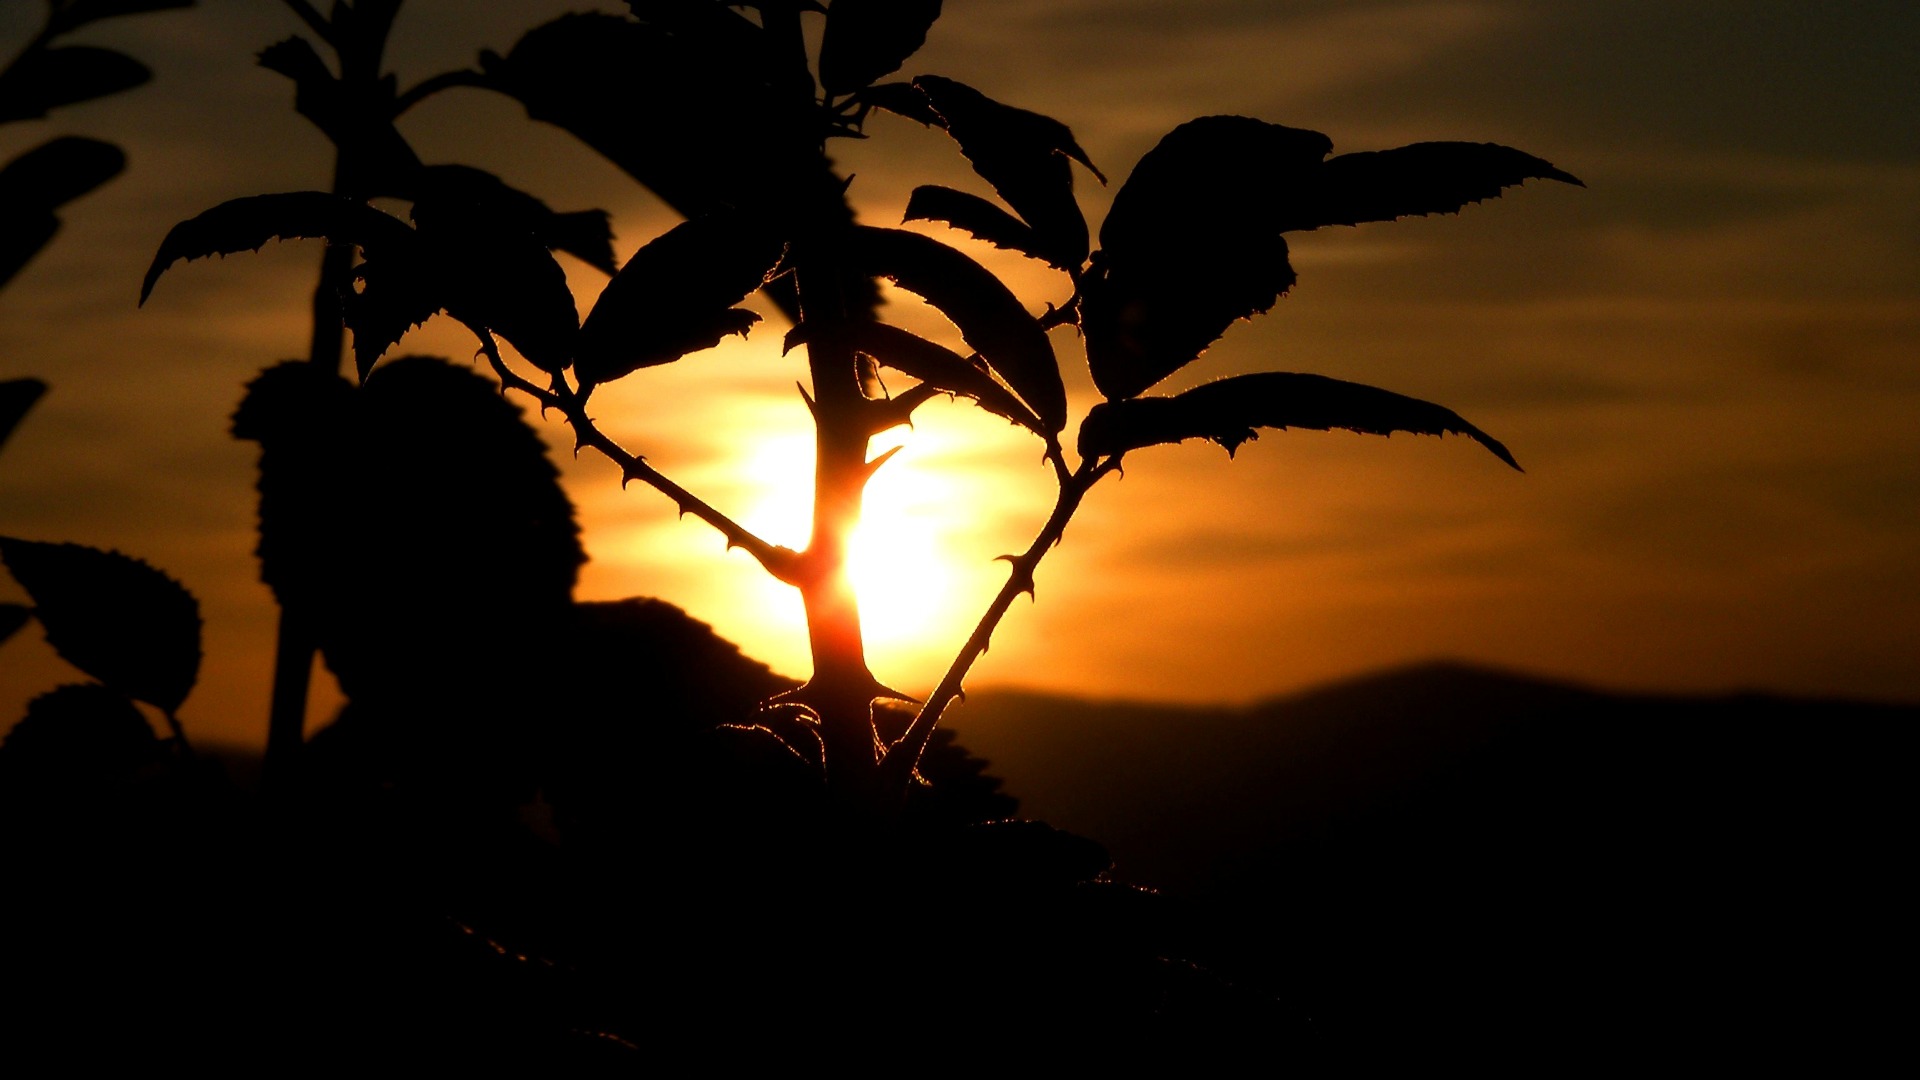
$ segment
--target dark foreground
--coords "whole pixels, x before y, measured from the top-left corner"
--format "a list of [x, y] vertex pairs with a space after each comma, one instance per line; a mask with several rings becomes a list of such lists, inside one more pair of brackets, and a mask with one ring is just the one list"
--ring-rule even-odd
[[237, 781], [231, 760], [140, 760], [69, 775], [6, 773], [8, 1045], [15, 1060], [182, 1062], [255, 1067], [514, 1065], [579, 1076], [652, 1064], [838, 1062], [860, 1073], [1035, 1060], [1203, 1065], [1253, 1051], [1265, 1071], [1399, 1061], [1572, 1065], [1665, 1059], [1842, 1061], [1864, 1055], [1897, 1031], [1895, 984], [1904, 965], [1912, 796], [1902, 777], [1918, 709], [1764, 699], [1630, 699], [1462, 669], [1432, 668], [1357, 682], [1243, 712], [1186, 711], [983, 694], [955, 717], [960, 738], [1054, 827], [1008, 819], [1015, 807], [950, 736], [928, 764], [932, 786], [899, 818], [878, 823], [829, 804], [798, 760], [756, 734], [664, 721], [582, 748], [536, 801], [419, 765], [348, 718], [315, 743], [306, 774], [274, 800]]

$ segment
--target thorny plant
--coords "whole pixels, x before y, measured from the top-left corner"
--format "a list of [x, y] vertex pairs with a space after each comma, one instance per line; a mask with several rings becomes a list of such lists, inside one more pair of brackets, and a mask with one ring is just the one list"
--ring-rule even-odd
[[[402, 94], [377, 65], [398, 0], [339, 0], [325, 19], [302, 0], [286, 0], [339, 55], [338, 75], [300, 38], [267, 49], [261, 62], [296, 79], [299, 108], [340, 146], [341, 178], [333, 190], [237, 198], [177, 226], [159, 247], [141, 297], [175, 261], [260, 248], [268, 239], [325, 238], [336, 261], [316, 305], [316, 326], [345, 324], [362, 379], [407, 330], [442, 311], [469, 328], [502, 384], [565, 418], [576, 439], [716, 530], [803, 597], [814, 666], [807, 682], [781, 699], [811, 722], [828, 784], [859, 806], [896, 806], [946, 706], [1091, 489], [1138, 449], [1200, 437], [1233, 451], [1260, 427], [1466, 435], [1517, 469], [1505, 447], [1450, 410], [1384, 390], [1310, 374], [1271, 372], [1227, 377], [1169, 397], [1145, 392], [1194, 360], [1235, 321], [1268, 311], [1295, 281], [1284, 233], [1456, 211], [1534, 177], [1579, 183], [1543, 160], [1498, 144], [1435, 142], [1336, 156], [1326, 135], [1239, 116], [1203, 116], [1169, 132], [1120, 185], [1094, 242], [1074, 196], [1074, 164], [1106, 183], [1067, 126], [936, 75], [887, 82], [921, 46], [941, 11], [939, 0], [758, 0], [630, 0], [631, 16], [569, 15], [530, 31], [505, 55], [483, 52], [478, 69], [440, 76]], [[870, 673], [847, 562], [866, 484], [889, 456], [869, 457], [869, 441], [939, 394], [966, 398], [1038, 438], [1058, 484], [1053, 510], [945, 673], [900, 739], [880, 740], [871, 718], [876, 701], [906, 698]], [[811, 538], [801, 551], [767, 542], [603, 433], [589, 408], [594, 388], [746, 334], [760, 316], [735, 306], [759, 290], [794, 324], [785, 345], [805, 348], [817, 449]], [[472, 168], [421, 165], [394, 132], [392, 119], [428, 94], [461, 85], [512, 95], [532, 117], [567, 129], [686, 217], [614, 270], [603, 216], [560, 213]], [[939, 185], [914, 189], [904, 220], [942, 223], [1063, 273], [1063, 298], [1036, 317], [998, 277], [959, 250], [919, 232], [857, 224], [827, 151], [833, 139], [863, 138], [876, 111], [945, 131], [1005, 205]], [[1101, 396], [1067, 441], [1068, 397], [1048, 329], [1076, 327]], [[934, 342], [880, 320], [876, 281], [884, 277], [950, 319], [960, 344]], [[572, 251], [613, 276], [582, 319], [552, 250]], [[376, 195], [411, 199], [411, 225], [368, 204]], [[877, 376], [884, 367], [918, 382], [889, 395]], [[808, 55], [807, 19], [825, 19], [816, 55]]]

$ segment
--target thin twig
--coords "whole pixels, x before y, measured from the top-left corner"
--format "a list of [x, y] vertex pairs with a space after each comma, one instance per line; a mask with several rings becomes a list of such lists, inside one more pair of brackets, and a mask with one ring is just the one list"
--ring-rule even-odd
[[729, 548], [739, 547], [756, 559], [769, 573], [783, 582], [796, 583], [800, 570], [801, 554], [789, 548], [769, 543], [674, 482], [600, 431], [586, 411], [586, 396], [569, 387], [563, 377], [555, 374], [552, 386], [543, 388], [518, 374], [507, 365], [490, 333], [477, 332], [482, 352], [504, 387], [530, 395], [544, 411], [551, 409], [561, 413], [575, 433], [576, 448], [592, 447], [621, 469], [624, 484], [638, 479], [674, 501], [681, 515], [692, 515], [713, 527], [725, 537]]
[[882, 765], [883, 778], [891, 790], [904, 791], [945, 708], [961, 693], [961, 684], [977, 659], [987, 651], [991, 636], [1015, 599], [1023, 593], [1033, 595], [1034, 573], [1046, 553], [1059, 543], [1065, 528], [1086, 494], [1098, 481], [1119, 467], [1118, 456], [1099, 463], [1089, 460], [1063, 482], [1052, 514], [1024, 555], [1003, 557], [1011, 564], [1009, 577], [940, 681], [910, 725], [907, 731], [886, 750]]

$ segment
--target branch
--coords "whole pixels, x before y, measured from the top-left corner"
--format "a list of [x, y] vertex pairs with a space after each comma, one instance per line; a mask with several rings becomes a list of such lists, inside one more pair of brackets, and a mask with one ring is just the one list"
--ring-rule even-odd
[[946, 706], [961, 694], [961, 683], [979, 656], [986, 652], [993, 632], [1019, 594], [1034, 595], [1034, 573], [1046, 553], [1059, 543], [1065, 528], [1089, 489], [1119, 466], [1118, 456], [1097, 464], [1088, 459], [1078, 472], [1065, 477], [1053, 512], [1025, 554], [1004, 557], [1012, 566], [1008, 580], [998, 593], [940, 682], [901, 738], [887, 748], [880, 768], [887, 791], [904, 792]]
[[490, 333], [476, 331], [485, 357], [505, 389], [517, 390], [533, 398], [544, 412], [549, 409], [560, 411], [576, 435], [576, 452], [582, 447], [593, 447], [621, 469], [623, 486], [638, 479], [675, 501], [681, 516], [692, 514], [724, 535], [729, 549], [738, 547], [748, 552], [774, 577], [789, 584], [798, 584], [801, 555], [787, 547], [769, 543], [675, 483], [600, 431], [586, 411], [586, 397], [569, 387], [562, 376], [555, 374], [551, 387], [543, 388], [519, 375], [505, 363]]

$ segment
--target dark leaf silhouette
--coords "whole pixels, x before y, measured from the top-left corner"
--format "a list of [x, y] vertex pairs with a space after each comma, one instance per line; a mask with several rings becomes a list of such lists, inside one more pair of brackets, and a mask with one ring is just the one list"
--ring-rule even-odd
[[0, 645], [23, 627], [31, 618], [32, 610], [24, 605], [8, 603], [0, 603]]
[[125, 167], [125, 155], [118, 147], [102, 141], [76, 136], [67, 136], [51, 140], [17, 157], [0, 170], [0, 206], [11, 212], [23, 209], [52, 209], [93, 190], [120, 173]]
[[25, 784], [47, 791], [89, 786], [88, 779], [109, 784], [131, 770], [159, 759], [164, 750], [146, 719], [124, 694], [97, 683], [63, 685], [29, 701], [26, 714], [0, 744], [0, 774], [8, 785]]
[[510, 342], [525, 358], [547, 372], [559, 371], [571, 364], [579, 328], [579, 315], [563, 272], [540, 237], [489, 197], [474, 198], [470, 188], [418, 198], [412, 210], [427, 281], [449, 315], [473, 328], [492, 331]]
[[74, 0], [54, 10], [47, 27], [52, 34], [62, 34], [90, 23], [108, 18], [166, 10], [183, 9], [191, 6], [194, 0]]
[[423, 265], [418, 252], [402, 250], [365, 263], [355, 271], [360, 288], [342, 297], [342, 314], [353, 335], [353, 351], [357, 373], [364, 380], [378, 359], [410, 330], [426, 322], [442, 309], [443, 300], [430, 281], [431, 269]]
[[896, 114], [928, 127], [943, 126], [943, 119], [933, 108], [922, 91], [910, 83], [886, 83], [867, 87], [855, 93], [855, 100], [867, 106]]
[[[800, 147], [789, 119], [809, 106], [787, 64], [771, 54], [761, 28], [718, 5], [702, 1], [671, 4], [643, 3], [634, 8], [639, 21], [598, 14], [567, 15], [530, 31], [505, 55], [482, 52], [483, 84], [520, 101], [530, 116], [566, 130], [648, 188], [687, 219], [778, 202], [798, 188], [840, 183], [812, 141]], [[869, 279], [849, 278], [839, 284], [853, 316], [868, 317], [878, 304], [878, 290]], [[799, 306], [789, 278], [769, 284], [766, 294], [790, 320], [799, 321]], [[613, 102], [672, 102], [671, 107], [611, 107]], [[841, 216], [851, 225], [854, 213], [848, 206]]]
[[742, 214], [721, 214], [682, 223], [640, 249], [608, 284], [581, 327], [575, 371], [584, 384], [612, 381], [638, 369], [674, 361], [691, 352], [712, 347], [730, 332], [744, 334], [758, 315], [732, 307], [765, 283], [786, 250], [779, 233], [759, 218]]
[[1020, 252], [1044, 260], [1045, 256], [1039, 253], [1041, 242], [1032, 228], [995, 204], [978, 196], [941, 186], [928, 185], [914, 188], [902, 219], [938, 221], [967, 232], [976, 238], [1001, 248]]
[[458, 206], [466, 213], [488, 219], [491, 227], [529, 234], [550, 249], [564, 251], [610, 275], [618, 268], [612, 249], [612, 230], [605, 210], [556, 212], [540, 199], [512, 187], [486, 171], [463, 165], [434, 165], [419, 169], [409, 190], [393, 192], [431, 207]]
[[0, 448], [4, 446], [11, 433], [32, 407], [46, 391], [47, 385], [41, 380], [29, 378], [0, 381]]
[[256, 250], [275, 239], [327, 239], [360, 247], [372, 258], [385, 248], [406, 248], [414, 242], [413, 231], [399, 220], [355, 199], [322, 192], [298, 192], [247, 197], [228, 201], [174, 227], [164, 239], [142, 283], [141, 300], [144, 304], [158, 278], [177, 261]]
[[861, 227], [853, 231], [852, 255], [861, 272], [894, 280], [899, 286], [924, 298], [956, 325], [964, 339], [1041, 419], [1049, 433], [1058, 433], [1065, 425], [1066, 405], [1064, 388], [1056, 359], [1044, 329], [1001, 281], [962, 253], [922, 235], [900, 230]]
[[1201, 437], [1221, 444], [1231, 455], [1243, 442], [1256, 437], [1256, 427], [1344, 430], [1387, 436], [1395, 432], [1436, 435], [1460, 433], [1476, 441], [1516, 470], [1520, 467], [1504, 446], [1453, 412], [1438, 405], [1369, 386], [1308, 374], [1273, 372], [1223, 378], [1169, 398], [1140, 398], [1096, 405], [1080, 428], [1077, 445], [1083, 457], [1117, 455], [1148, 446]]
[[[852, 323], [843, 328], [850, 346], [877, 362], [945, 392], [974, 400], [984, 409], [1032, 431], [1046, 439], [1051, 435], [1041, 420], [1009, 390], [994, 379], [988, 371], [954, 351], [899, 328], [883, 323]], [[805, 323], [788, 334], [785, 346], [789, 349], [808, 340]]]
[[[595, 13], [564, 16], [527, 33], [505, 56], [484, 52], [480, 61], [488, 85], [519, 100], [532, 117], [567, 129], [689, 217], [759, 200], [751, 196], [778, 171], [774, 161], [782, 142], [777, 127], [779, 96], [767, 80], [767, 66], [753, 62], [765, 50], [758, 27], [717, 5], [701, 3], [719, 20], [672, 16], [671, 5], [642, 5], [652, 20], [644, 22]], [[653, 107], [651, 102], [672, 102], [671, 107]], [[633, 102], [633, 107], [614, 107], [615, 102]]]
[[836, 0], [829, 9], [819, 59], [820, 81], [829, 94], [848, 94], [898, 70], [904, 61], [924, 44], [928, 31], [941, 13], [941, 0]]
[[1510, 147], [1491, 143], [1425, 142], [1388, 150], [1339, 155], [1326, 161], [1295, 191], [1279, 193], [1279, 222], [1281, 230], [1309, 230], [1331, 225], [1350, 225], [1413, 216], [1456, 212], [1469, 204], [1499, 197], [1503, 190], [1529, 179], [1551, 179], [1584, 187], [1578, 179], [1543, 160]]
[[103, 184], [124, 169], [125, 156], [116, 146], [96, 140], [72, 136], [53, 139], [11, 161], [0, 172], [0, 212], [9, 222], [5, 236], [0, 238], [0, 287], [10, 280], [56, 234], [60, 224], [55, 209]]
[[1065, 125], [1045, 116], [1002, 104], [959, 82], [935, 76], [920, 76], [914, 80], [976, 171], [1031, 225], [1042, 246], [1031, 254], [1064, 269], [1077, 270], [1086, 259], [1089, 243], [1086, 223], [1074, 199], [1070, 159], [1079, 161], [1100, 176]]
[[69, 663], [115, 690], [173, 713], [193, 687], [199, 670], [201, 622], [197, 603], [189, 592], [164, 573], [139, 560], [118, 553], [72, 544], [57, 544], [0, 537], [0, 557], [32, 599], [49, 644]]
[[151, 72], [141, 63], [116, 50], [87, 46], [30, 50], [0, 74], [0, 123], [44, 117], [54, 108], [106, 96], [139, 86], [151, 78]]
[[1325, 136], [1243, 117], [1217, 116], [1198, 119], [1177, 127], [1141, 160], [1119, 191], [1100, 232], [1101, 248], [1082, 287], [1082, 319], [1090, 368], [1097, 387], [1109, 400], [1134, 396], [1193, 360], [1235, 320], [1268, 310], [1295, 281], [1285, 244], [1271, 220], [1274, 186], [1315, 166], [1332, 148]]
[[1333, 145], [1325, 135], [1238, 116], [1212, 116], [1181, 124], [1144, 157], [1118, 193], [1100, 233], [1101, 249], [1083, 287], [1082, 320], [1094, 382], [1110, 400], [1136, 395], [1194, 359], [1236, 320], [1266, 312], [1295, 281], [1280, 232], [1453, 211], [1533, 177], [1579, 182], [1541, 159], [1495, 144], [1428, 143], [1326, 159]]

